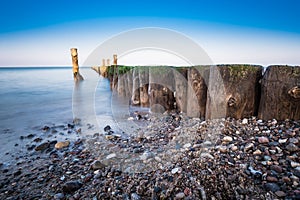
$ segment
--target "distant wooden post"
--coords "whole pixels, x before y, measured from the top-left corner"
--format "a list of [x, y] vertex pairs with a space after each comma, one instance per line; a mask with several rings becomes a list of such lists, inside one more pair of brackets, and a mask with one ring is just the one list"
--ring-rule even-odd
[[105, 67], [106, 66], [105, 63], [105, 59], [102, 59], [102, 66]]
[[72, 62], [73, 68], [73, 72], [74, 80], [77, 81], [82, 81], [83, 79], [84, 78], [80, 75], [79, 71], [78, 58], [77, 48], [71, 48], [70, 51], [71, 49]]
[[114, 62], [113, 60], [113, 65], [117, 65], [117, 55], [115, 53], [113, 56]]
[[269, 120], [274, 118], [278, 120], [283, 120], [287, 119], [300, 120], [300, 66], [269, 66], [266, 71], [261, 82], [262, 87], [261, 97], [259, 110], [258, 117], [265, 120]]
[[110, 59], [105, 60], [107, 61], [107, 65], [105, 66], [110, 66]]

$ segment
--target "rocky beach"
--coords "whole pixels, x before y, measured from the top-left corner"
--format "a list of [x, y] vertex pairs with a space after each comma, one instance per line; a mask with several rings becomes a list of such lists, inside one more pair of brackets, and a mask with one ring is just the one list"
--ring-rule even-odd
[[[134, 200], [145, 199], [300, 199], [300, 193], [299, 179], [300, 175], [299, 143], [300, 129], [300, 122], [288, 120], [282, 121], [271, 120], [267, 121], [260, 120], [255, 117], [237, 120], [231, 118], [205, 121], [195, 118], [191, 118], [179, 113], [170, 113], [161, 115], [134, 116], [128, 119], [144, 125], [132, 133], [123, 133], [119, 130], [113, 130], [110, 125], [106, 124], [99, 128], [89, 124], [82, 124], [78, 118], [66, 125], [57, 125], [40, 127], [41, 134], [25, 134], [15, 143], [26, 143], [24, 153], [20, 154], [11, 154], [12, 164], [1, 163], [0, 188], [0, 199], [130, 199]], [[83, 132], [90, 129], [95, 134], [89, 135]]]

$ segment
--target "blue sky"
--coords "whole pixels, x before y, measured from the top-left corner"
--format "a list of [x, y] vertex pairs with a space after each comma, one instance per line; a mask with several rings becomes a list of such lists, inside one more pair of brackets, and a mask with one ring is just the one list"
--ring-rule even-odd
[[299, 15], [300, 1], [294, 0], [275, 0], [271, 1], [263, 0], [258, 1], [254, 0], [233, 0], [223, 1], [219, 0], [179, 1], [165, 1], [161, 0], [143, 1], [98, 1], [94, 0], [86, 1], [72, 0], [60, 1], [54, 0], [50, 1], [30, 0], [25, 1], [5, 0], [1, 2], [0, 24], [0, 66], [45, 65], [69, 65], [69, 48], [74, 46], [79, 48], [81, 62], [102, 42], [114, 35], [127, 30], [149, 26], [167, 28], [181, 32], [197, 42], [203, 47], [216, 63], [254, 63], [266, 65], [271, 64], [300, 64], [300, 59], [295, 52], [300, 52], [300, 24]]

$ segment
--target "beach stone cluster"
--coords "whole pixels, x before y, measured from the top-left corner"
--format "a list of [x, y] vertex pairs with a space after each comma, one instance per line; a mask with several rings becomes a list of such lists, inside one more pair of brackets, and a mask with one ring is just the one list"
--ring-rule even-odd
[[[266, 121], [259, 120], [255, 117], [238, 120], [230, 118], [204, 121], [194, 118], [190, 118], [178, 113], [171, 113], [160, 116], [153, 115], [144, 120], [147, 124], [132, 133], [121, 133], [106, 124], [92, 135], [84, 135], [81, 130], [83, 125], [72, 123], [68, 125], [42, 128], [44, 133], [40, 135], [24, 135], [20, 140], [28, 140], [27, 153], [14, 158], [16, 164], [8, 165], [1, 163], [0, 188], [0, 199], [126, 199], [130, 200], [149, 199], [300, 199], [300, 161], [299, 157], [300, 135], [300, 122], [291, 120], [279, 121], [274, 120]], [[58, 136], [63, 134], [69, 138], [62, 139]]]

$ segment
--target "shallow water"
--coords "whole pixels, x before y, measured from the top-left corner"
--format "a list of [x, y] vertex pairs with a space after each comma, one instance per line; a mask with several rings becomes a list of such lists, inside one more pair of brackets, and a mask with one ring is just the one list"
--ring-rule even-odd
[[[99, 128], [98, 124], [105, 125], [113, 122], [113, 118], [111, 110], [111, 93], [108, 80], [98, 76], [96, 73], [88, 68], [82, 70], [82, 75], [88, 79], [83, 82], [83, 88], [74, 88], [75, 85], [73, 79], [72, 68], [68, 67], [45, 67], [37, 68], [25, 67], [23, 68], [0, 68], [0, 133], [1, 137], [0, 144], [0, 150], [1, 162], [5, 162], [10, 159], [10, 155], [12, 151], [26, 151], [20, 137], [28, 135], [32, 133], [37, 135], [42, 133], [41, 129], [46, 125], [50, 126], [57, 125], [65, 125], [72, 122], [74, 117], [84, 118], [86, 116], [98, 119], [95, 121], [87, 118], [83, 123], [95, 123], [92, 132], [98, 132]], [[81, 110], [85, 110], [85, 106], [90, 106], [95, 114], [94, 116], [79, 112], [80, 116], [75, 116], [79, 111], [75, 109], [74, 116], [72, 107], [73, 104], [81, 106]], [[89, 84], [94, 81], [93, 87], [89, 88]], [[93, 101], [92, 105], [88, 105], [82, 106], [86, 103], [88, 104]], [[79, 98], [75, 98], [79, 94], [83, 95]]]

